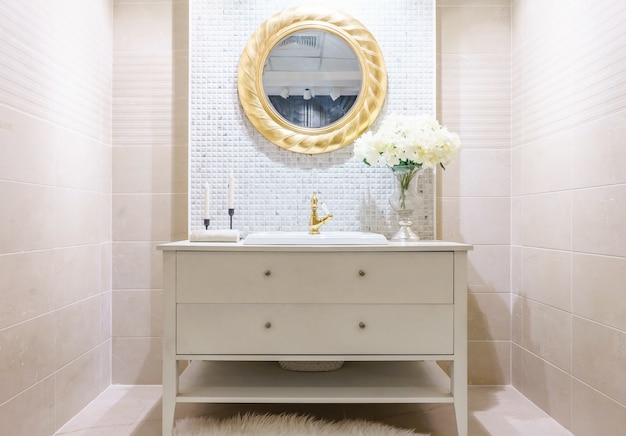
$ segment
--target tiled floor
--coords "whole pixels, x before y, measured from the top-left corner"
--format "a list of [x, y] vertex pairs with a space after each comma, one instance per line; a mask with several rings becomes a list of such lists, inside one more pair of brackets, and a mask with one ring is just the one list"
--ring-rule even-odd
[[[342, 405], [285, 405], [204, 405], [200, 407], [182, 404], [177, 406], [177, 416], [210, 415], [223, 417], [233, 415], [240, 411], [277, 412], [300, 412], [334, 420], [344, 418], [363, 418], [382, 422], [399, 427], [409, 428], [436, 436], [456, 436], [455, 421], [452, 406], [448, 405], [376, 404]], [[159, 436], [161, 432], [161, 386], [130, 386], [112, 385], [60, 430], [55, 435], [90, 436]], [[566, 436], [571, 434], [513, 388], [509, 386], [485, 387], [470, 387], [469, 394], [469, 436]]]

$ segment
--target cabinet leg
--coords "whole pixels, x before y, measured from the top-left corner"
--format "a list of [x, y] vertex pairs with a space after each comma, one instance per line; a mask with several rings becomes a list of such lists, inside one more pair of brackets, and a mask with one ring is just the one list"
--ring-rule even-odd
[[468, 397], [467, 374], [467, 366], [454, 360], [452, 373], [451, 386], [454, 398], [454, 407], [458, 433], [458, 436], [468, 436]]
[[467, 401], [464, 402], [460, 399], [455, 399], [455, 412], [457, 424], [458, 436], [468, 436], [468, 418]]
[[178, 393], [178, 373], [179, 365], [176, 357], [176, 253], [166, 251], [163, 255], [163, 305], [164, 309], [163, 332], [163, 376], [162, 415], [162, 436], [171, 436], [173, 431], [176, 400]]
[[162, 436], [172, 436], [174, 422], [176, 399], [178, 388], [178, 361], [171, 359], [169, 362], [164, 360], [163, 371], [163, 386], [162, 409]]
[[175, 407], [165, 403], [167, 402], [163, 401], [162, 420], [162, 436], [172, 436], [174, 420], [174, 413]]

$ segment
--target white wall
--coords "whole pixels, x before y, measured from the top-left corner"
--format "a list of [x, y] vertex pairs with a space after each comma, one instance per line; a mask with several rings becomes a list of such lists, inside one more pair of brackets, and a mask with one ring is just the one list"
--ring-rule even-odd
[[[202, 227], [203, 187], [206, 182], [211, 186], [213, 210], [212, 223], [213, 228], [225, 228], [227, 224], [226, 188], [228, 175], [231, 171], [236, 179], [236, 213], [233, 225], [245, 232], [268, 230], [306, 230], [310, 213], [310, 197], [313, 190], [335, 216], [323, 227], [327, 230], [367, 230], [392, 235], [398, 221], [387, 202], [394, 183], [389, 169], [370, 168], [353, 158], [351, 145], [335, 152], [310, 156], [284, 150], [271, 143], [256, 131], [243, 112], [237, 94], [237, 69], [240, 55], [249, 38], [261, 23], [277, 12], [292, 6], [311, 2], [254, 0], [243, 2], [198, 0], [190, 2], [191, 15], [190, 66], [190, 229]], [[386, 104], [379, 119], [390, 113], [407, 114], [434, 113], [434, 71], [435, 59], [434, 0], [397, 0], [385, 2], [384, 13], [378, 0], [355, 1], [318, 1], [314, 3], [338, 8], [362, 22], [380, 43], [387, 67], [389, 87]], [[425, 176], [422, 188], [425, 209], [416, 215], [415, 227], [422, 239], [434, 239], [433, 196], [432, 176]]]

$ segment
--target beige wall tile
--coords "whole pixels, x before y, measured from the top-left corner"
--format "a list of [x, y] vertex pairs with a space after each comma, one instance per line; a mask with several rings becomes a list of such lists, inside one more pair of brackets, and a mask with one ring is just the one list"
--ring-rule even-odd
[[3, 105], [0, 109], [0, 172], [2, 179], [16, 181], [46, 185], [54, 184], [55, 170], [54, 166], [55, 160], [54, 134], [56, 129], [50, 123], [29, 116], [25, 114], [11, 109]]
[[113, 337], [158, 337], [162, 336], [163, 330], [163, 320], [162, 291], [158, 290], [135, 290], [129, 291], [117, 290], [113, 292], [113, 320], [112, 333]]
[[574, 47], [572, 59], [576, 68], [572, 69], [572, 87], [571, 92], [576, 98], [571, 109], [573, 125], [579, 125], [595, 121], [626, 110], [626, 101], [623, 97], [626, 90], [626, 81], [624, 77], [624, 64], [625, 46], [621, 40], [622, 34], [621, 26], [626, 18], [626, 10], [623, 3], [618, 1], [602, 1], [602, 8], [592, 3], [579, 1], [574, 8], [563, 8], [572, 14], [572, 36], [577, 43]]
[[437, 115], [448, 128], [459, 133], [463, 150], [474, 149], [510, 149], [511, 131], [510, 126], [511, 116], [510, 91], [511, 93], [510, 53], [500, 54], [477, 54], [473, 53], [441, 54], [438, 57], [437, 73], [439, 77], [439, 85], [437, 91]]
[[[522, 120], [520, 132], [526, 143], [567, 131], [571, 123], [570, 110], [573, 98], [570, 91], [571, 77], [568, 73], [567, 69], [572, 60], [567, 57], [560, 59], [555, 59], [554, 65], [550, 64], [552, 53], [544, 53], [540, 60], [535, 59], [535, 54], [541, 52], [543, 42], [538, 41], [532, 46], [527, 49], [533, 53], [526, 61], [522, 58], [514, 62], [514, 68], [523, 68], [527, 65], [534, 65], [533, 62], [544, 62], [552, 67], [545, 71], [541, 69], [522, 72], [528, 76], [525, 81], [527, 88], [523, 92], [523, 97], [520, 102], [520, 108]], [[533, 73], [537, 77], [532, 77]]]
[[574, 379], [572, 382], [572, 423], [571, 430], [576, 435], [611, 436], [617, 435], [623, 432], [626, 427], [626, 406], [619, 404], [585, 384]]
[[539, 3], [532, 1], [525, 1], [515, 0], [511, 2], [513, 18], [512, 44], [514, 48], [519, 48], [519, 46], [533, 40], [538, 37], [553, 29], [562, 30], [562, 25], [569, 22], [568, 8], [564, 7], [562, 0], [546, 0]]
[[468, 254], [468, 271], [467, 276], [468, 284], [468, 288], [471, 293], [506, 293], [510, 292], [510, 249], [508, 245], [476, 245]]
[[522, 163], [522, 159], [523, 147], [518, 146], [512, 148], [511, 153], [512, 161], [510, 165], [511, 167], [511, 196], [519, 196], [523, 194], [523, 182]]
[[90, 402], [101, 393], [105, 386], [103, 386], [103, 377], [108, 373], [102, 366], [102, 351], [100, 347], [96, 347], [61, 369], [54, 376], [55, 384], [56, 424], [56, 428], [59, 428], [81, 410]]
[[100, 195], [100, 219], [102, 224], [102, 228], [100, 230], [101, 239], [99, 242], [107, 243], [111, 241], [112, 235], [112, 198], [110, 194]]
[[113, 247], [113, 289], [159, 289], [162, 285], [162, 258], [161, 253], [156, 249], [156, 243], [148, 242], [114, 242]]
[[0, 434], [7, 435], [50, 436], [56, 431], [55, 420], [55, 413], [54, 380], [51, 376], [32, 386], [20, 394], [5, 403], [0, 405]]
[[89, 244], [57, 249], [53, 253], [54, 278], [52, 282], [54, 286], [54, 300], [55, 308], [59, 308], [89, 297], [104, 291], [102, 284], [102, 247], [98, 244]]
[[516, 345], [513, 345], [513, 362], [514, 386], [523, 394], [566, 428], [571, 428], [571, 378], [569, 374], [554, 366], [546, 361]]
[[[442, 198], [440, 215], [442, 239], [473, 244], [485, 244], [489, 245], [508, 244], [510, 240], [510, 202], [508, 198]], [[485, 226], [485, 222], [489, 222], [490, 226]]]
[[[572, 65], [571, 24], [558, 17], [548, 17], [552, 22], [549, 32], [543, 35], [534, 35], [513, 52], [513, 71], [515, 71], [513, 98], [517, 98], [518, 133], [522, 142], [513, 142], [517, 145], [523, 144], [568, 130], [571, 125], [572, 105], [575, 97], [572, 93], [572, 75], [568, 69]], [[565, 22], [565, 28], [560, 25]]]
[[161, 338], [114, 338], [112, 352], [112, 379], [114, 384], [161, 384], [162, 368], [162, 342]]
[[510, 164], [510, 150], [488, 150], [462, 149], [460, 156], [448, 166], [442, 174], [441, 195], [445, 197], [505, 197], [510, 196], [510, 175], [511, 171]]
[[165, 241], [187, 239], [187, 194], [164, 194], [156, 195], [134, 194], [113, 195], [113, 238], [117, 241], [144, 241], [148, 240]]
[[510, 384], [511, 348], [510, 341], [470, 341], [468, 344], [468, 380], [470, 385], [493, 385]]
[[[511, 340], [514, 345], [523, 346], [523, 328], [524, 298], [516, 295], [511, 295]], [[515, 358], [512, 359], [515, 361]]]
[[572, 195], [569, 191], [524, 196], [522, 200], [522, 224], [521, 235], [523, 244], [528, 246], [567, 250], [571, 248], [571, 236]]
[[572, 330], [571, 315], [567, 312], [524, 298], [523, 309], [523, 344], [524, 348], [565, 371], [571, 372], [572, 348], [571, 344]]
[[55, 369], [54, 326], [54, 317], [49, 314], [35, 318], [0, 331], [0, 375], [0, 404], [8, 400], [53, 373]]
[[505, 293], [495, 294], [489, 294], [482, 293], [478, 294], [470, 294], [468, 301], [468, 340], [510, 340], [511, 334], [511, 318], [510, 295]]
[[522, 254], [523, 271], [520, 294], [537, 301], [567, 311], [571, 310], [571, 295], [572, 253], [562, 251], [525, 248]]
[[55, 168], [56, 185], [60, 187], [72, 188], [90, 191], [110, 193], [111, 187], [111, 149], [110, 144], [103, 143], [98, 140], [89, 138], [79, 133], [57, 128], [55, 132], [54, 142], [56, 154], [55, 159], [56, 163]]
[[113, 31], [113, 51], [168, 51], [172, 49], [172, 29], [173, 23], [172, 6], [169, 2], [144, 4], [119, 2], [117, 0], [114, 4]]
[[607, 395], [622, 404], [626, 406], [626, 346], [626, 333], [573, 315], [573, 331], [572, 335], [573, 353], [572, 375], [585, 383]]
[[54, 312], [55, 324], [55, 335], [54, 339], [55, 347], [55, 368], [58, 369], [92, 349], [101, 343], [102, 321], [101, 322], [102, 310], [102, 302], [99, 296], [95, 296], [62, 308]]
[[101, 254], [101, 258], [100, 262], [101, 266], [101, 287], [102, 291], [111, 289], [112, 276], [112, 245], [110, 241], [100, 244]]
[[[177, 138], [185, 138], [184, 142], [177, 142], [172, 145], [179, 146], [186, 146], [188, 143], [187, 139], [188, 135], [188, 123], [187, 125], [189, 105], [188, 107], [189, 83], [189, 49], [186, 47], [174, 51], [173, 56], [173, 74], [174, 98], [175, 106], [174, 111], [176, 115], [174, 122], [182, 131], [174, 136]], [[188, 30], [185, 17], [184, 30], [184, 38], [188, 38]], [[176, 40], [174, 44], [179, 44]]]
[[626, 183], [626, 171], [622, 170], [626, 167], [626, 149], [622, 140], [626, 137], [626, 110], [615, 114], [577, 127], [572, 130], [572, 188], [579, 188]]
[[510, 7], [505, 7], [438, 7], [437, 26], [440, 31], [440, 53], [510, 53]]
[[523, 288], [523, 264], [524, 248], [519, 246], [513, 245], [511, 248], [511, 261], [510, 265], [511, 271], [510, 270], [511, 278], [511, 290], [512, 294], [518, 295], [522, 295], [524, 293]]
[[54, 196], [54, 207], [50, 218], [54, 223], [54, 238], [56, 246], [65, 246], [89, 243], [99, 243], [106, 235], [104, 216], [109, 211], [105, 211], [104, 194], [70, 189], [55, 189]]
[[626, 203], [626, 184], [596, 188], [576, 190], [572, 195], [572, 248], [577, 251], [626, 257]]
[[[514, 149], [521, 149], [521, 147], [524, 143], [523, 137], [524, 139], [523, 106], [523, 97], [516, 95], [512, 95], [511, 100], [511, 147]], [[512, 75], [512, 90], [519, 89], [521, 80], [516, 68], [512, 67], [511, 77]], [[518, 57], [512, 56], [512, 63], [518, 63], [519, 61]], [[515, 159], [513, 163], [515, 166]]]
[[113, 152], [113, 193], [119, 193], [187, 193], [187, 182], [188, 148], [182, 147], [114, 147]]
[[[188, 99], [186, 98], [175, 98], [173, 102], [173, 111], [176, 113], [175, 118], [172, 124], [172, 138], [171, 142], [176, 145], [179, 145], [184, 148], [189, 141], [188, 136]], [[173, 179], [177, 179], [181, 177], [178, 171], [172, 175]], [[185, 176], [187, 173], [187, 165], [183, 168]], [[182, 91], [177, 91], [177, 94], [182, 94]], [[174, 67], [178, 69], [182, 69], [182, 67]], [[184, 183], [188, 182], [185, 178]], [[189, 91], [185, 91], [186, 94]]]
[[184, 50], [188, 49], [189, 45], [188, 19], [189, 15], [189, 4], [188, 0], [180, 0], [178, 1], [174, 0], [172, 3], [172, 12], [173, 16], [172, 21], [172, 41], [174, 50]]
[[626, 259], [622, 258], [591, 255], [576, 253], [573, 256], [572, 270], [573, 274], [572, 283], [572, 312], [582, 317], [626, 331], [626, 292], [624, 292], [626, 280]]
[[569, 189], [571, 185], [571, 166], [567, 163], [571, 162], [571, 133], [567, 131], [558, 133], [545, 138], [541, 138], [526, 144], [521, 149], [521, 191], [525, 194], [529, 194], [558, 191]]
[[100, 301], [99, 303], [100, 307], [100, 334], [101, 344], [105, 343], [110, 342], [112, 329], [112, 291], [101, 293], [98, 297]]
[[524, 208], [524, 196], [515, 196], [511, 198], [511, 244], [519, 246], [524, 245], [523, 236], [524, 238], [524, 218], [523, 214]]
[[[24, 8], [24, 4], [17, 4], [5, 5], [2, 21], [2, 27], [8, 35], [15, 35], [20, 38], [23, 44], [7, 43], [3, 44], [3, 53], [9, 67], [2, 70], [2, 102], [7, 106], [20, 112], [31, 115], [35, 118], [49, 120], [53, 118], [56, 104], [54, 94], [55, 82], [49, 71], [54, 67], [55, 59], [53, 47], [55, 43], [54, 21], [48, 18], [53, 14], [52, 5], [40, 2], [38, 10]], [[25, 29], [37, 29], [41, 32], [26, 32]], [[28, 52], [24, 50], [24, 46], [30, 47]]]
[[186, 145], [187, 133], [181, 127], [186, 123], [186, 108], [184, 116], [174, 112], [174, 108], [183, 108], [180, 93], [175, 96], [172, 87], [174, 82], [182, 79], [172, 77], [174, 73], [180, 75], [179, 67], [173, 65], [172, 52], [156, 53], [149, 50], [145, 52], [130, 52], [116, 53], [114, 59], [115, 68], [114, 72], [113, 91], [114, 96], [112, 133], [114, 146], [159, 147], [166, 147]]
[[10, 231], [0, 232], [0, 250], [2, 254], [51, 248], [54, 240], [54, 218], [52, 212], [54, 208], [54, 189], [49, 187], [11, 182], [0, 181], [0, 197], [6, 205], [12, 206], [0, 208], [0, 222], [5, 223], [5, 228]]
[[0, 309], [0, 329], [19, 323], [47, 312], [54, 308], [54, 271], [53, 252], [46, 250], [0, 256]]
[[518, 343], [512, 342], [511, 347], [511, 385], [513, 386], [521, 392], [523, 379], [522, 376], [522, 365], [520, 364], [522, 357], [522, 353], [526, 352]]
[[100, 350], [100, 371], [98, 374], [98, 379], [102, 390], [104, 390], [113, 383], [112, 378], [112, 340], [110, 336], [109, 336], [108, 340], [104, 342], [99, 346]]

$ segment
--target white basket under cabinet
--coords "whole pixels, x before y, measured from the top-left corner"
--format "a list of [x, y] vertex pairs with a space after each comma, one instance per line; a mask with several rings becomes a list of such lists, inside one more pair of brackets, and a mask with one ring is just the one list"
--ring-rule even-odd
[[[227, 243], [192, 243], [182, 241], [158, 246], [164, 254], [163, 436], [171, 436], [176, 403], [454, 403], [459, 436], [467, 436], [467, 294], [466, 271], [468, 245], [435, 241], [383, 245], [335, 246], [262, 246]], [[291, 371], [281, 368], [278, 361], [345, 361], [337, 371], [307, 372]], [[452, 377], [448, 378], [438, 367], [436, 360], [451, 360]], [[192, 361], [183, 373], [179, 373], [179, 361]]]

